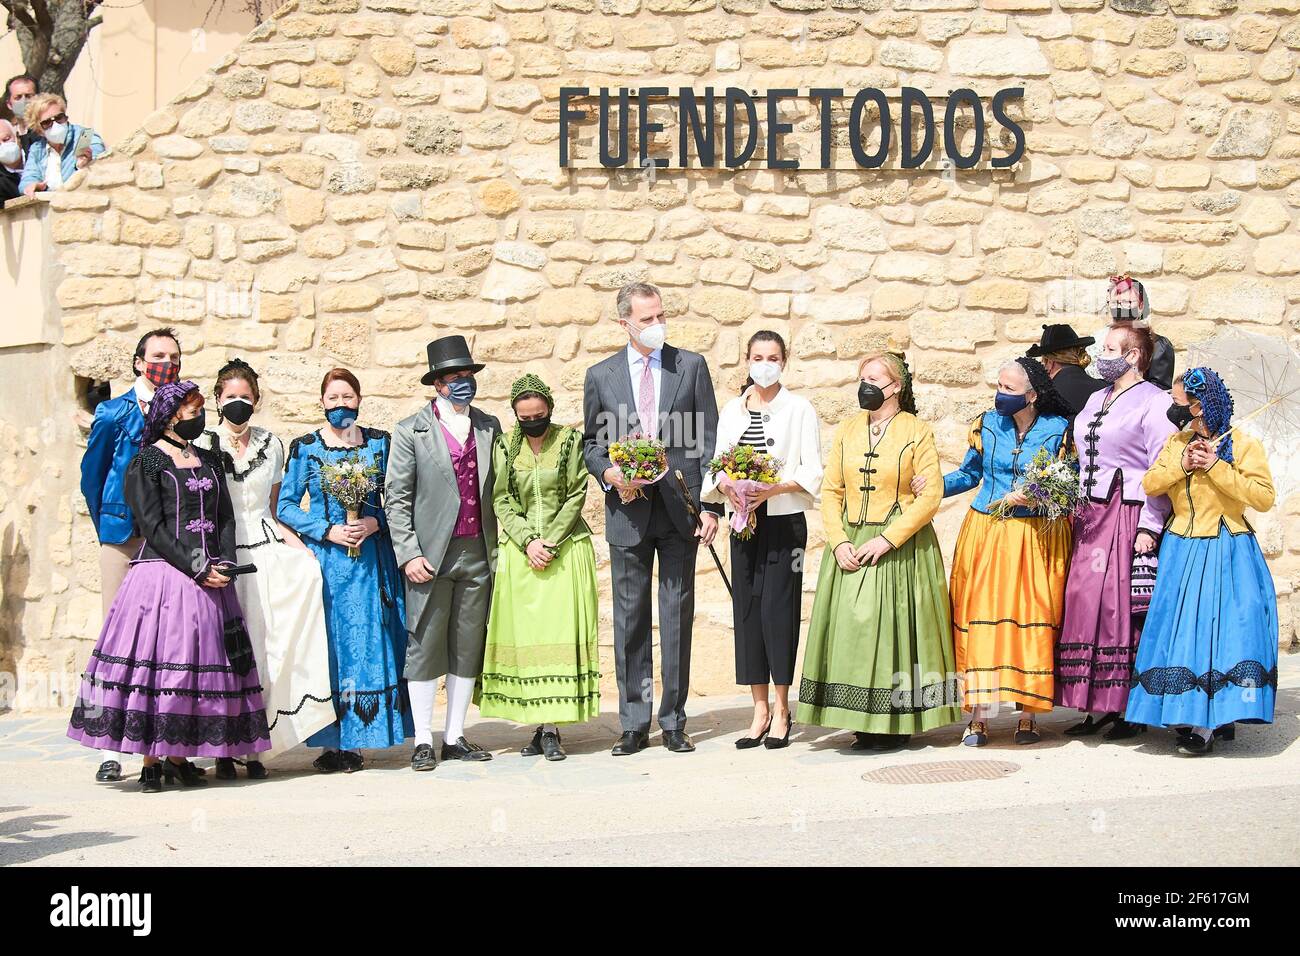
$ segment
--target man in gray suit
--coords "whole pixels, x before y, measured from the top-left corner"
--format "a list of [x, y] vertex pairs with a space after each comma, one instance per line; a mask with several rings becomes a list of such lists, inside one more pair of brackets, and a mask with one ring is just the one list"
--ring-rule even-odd
[[[664, 746], [676, 753], [695, 749], [685, 731], [694, 602], [695, 563], [699, 542], [710, 543], [717, 531], [720, 506], [706, 505], [698, 526], [691, 519], [673, 471], [680, 469], [695, 500], [699, 500], [703, 468], [713, 454], [718, 416], [712, 381], [703, 356], [664, 344], [667, 324], [658, 288], [642, 282], [624, 286], [617, 295], [618, 320], [630, 336], [628, 346], [588, 369], [584, 387], [584, 455], [587, 467], [605, 489], [605, 534], [610, 547], [613, 594], [615, 659], [619, 692], [622, 735], [611, 751], [615, 756], [636, 753], [648, 745], [653, 695], [653, 664], [651, 646], [651, 577], [656, 554], [659, 562], [659, 625], [663, 697], [658, 714]], [[618, 467], [609, 460], [609, 444], [638, 431], [662, 441], [667, 448], [669, 472], [662, 480], [645, 488], [645, 496], [624, 504], [618, 492], [629, 487]]]
[[466, 740], [462, 730], [474, 687], [482, 671], [497, 527], [491, 503], [493, 479], [492, 444], [501, 431], [499, 420], [471, 406], [476, 390], [474, 375], [485, 366], [474, 362], [463, 335], [441, 337], [427, 346], [429, 370], [420, 381], [435, 388], [437, 396], [419, 412], [396, 424], [385, 479], [386, 512], [396, 557], [405, 574], [408, 641], [405, 669], [416, 737], [411, 769], [422, 771], [435, 769], [431, 728], [438, 677], [446, 674], [447, 712], [441, 759], [489, 760], [492, 754]]

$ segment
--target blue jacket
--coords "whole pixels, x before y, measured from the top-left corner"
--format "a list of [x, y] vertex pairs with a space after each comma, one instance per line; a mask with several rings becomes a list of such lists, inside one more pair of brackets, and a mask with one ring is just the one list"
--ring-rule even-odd
[[[980, 490], [970, 507], [983, 513], [990, 513], [993, 504], [1011, 492], [1013, 484], [1040, 448], [1045, 448], [1054, 459], [1060, 455], [1069, 421], [1064, 417], [1047, 415], [1040, 416], [1031, 427], [1022, 444], [1018, 445], [1015, 423], [1012, 417], [992, 411], [983, 414], [973, 421], [970, 432], [970, 446], [962, 463], [957, 470], [944, 476], [944, 498], [959, 494], [980, 486]], [[1010, 512], [1017, 517], [1033, 516], [1034, 511], [1018, 506]]]
[[[44, 182], [47, 158], [50, 148], [44, 138], [38, 136], [33, 142], [28, 152], [18, 189], [21, 196], [29, 184]], [[83, 128], [70, 123], [68, 136], [65, 141], [66, 147], [61, 156], [61, 168], [65, 183], [77, 170], [76, 159], [73, 149]], [[92, 158], [96, 158], [106, 151], [103, 141], [98, 134], [91, 130], [91, 150]]]
[[134, 518], [125, 501], [124, 480], [128, 465], [139, 449], [145, 422], [133, 387], [122, 395], [97, 404], [81, 467], [81, 489], [100, 542], [108, 544], [120, 544], [134, 536]]

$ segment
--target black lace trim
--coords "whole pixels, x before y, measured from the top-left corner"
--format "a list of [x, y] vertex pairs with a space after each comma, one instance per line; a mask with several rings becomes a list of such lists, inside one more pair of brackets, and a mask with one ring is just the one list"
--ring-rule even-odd
[[265, 461], [272, 442], [280, 440], [270, 431], [263, 432], [264, 438], [260, 448], [253, 457], [244, 459], [244, 471], [237, 470], [238, 464], [230, 453], [225, 450], [221, 443], [219, 434], [211, 429], [202, 434], [211, 441], [211, 451], [218, 456], [227, 478], [237, 482], [243, 482], [248, 475], [256, 470]]
[[169, 744], [196, 747], [206, 744], [216, 746], [232, 746], [269, 740], [265, 710], [260, 710], [229, 716], [155, 713], [106, 707], [95, 704], [87, 706], [79, 699], [74, 707], [71, 718], [71, 726], [93, 738], [142, 742], [165, 742]]
[[319, 439], [316, 432], [311, 432], [293, 439], [291, 442], [288, 456], [290, 459], [298, 457], [298, 448], [303, 445], [309, 445], [317, 443]]
[[1230, 685], [1246, 688], [1277, 688], [1278, 670], [1276, 665], [1267, 670], [1261, 662], [1249, 660], [1237, 663], [1227, 673], [1213, 669], [1199, 676], [1186, 667], [1167, 667], [1151, 668], [1136, 675], [1131, 682], [1132, 687], [1140, 684], [1147, 693], [1153, 696], [1176, 695], [1199, 689], [1212, 698]]
[[[1132, 657], [1136, 652], [1136, 647], [1116, 647], [1102, 646], [1086, 643], [1072, 643], [1061, 643], [1057, 645], [1057, 651], [1076, 650], [1091, 650], [1095, 655], [1121, 657]], [[1073, 660], [1086, 660], [1087, 658], [1080, 657]], [[1058, 653], [1058, 658], [1064, 657]]]
[[141, 448], [137, 455], [140, 470], [147, 479], [154, 480], [169, 466], [174, 465], [173, 460], [165, 453], [153, 445], [148, 445]]
[[982, 688], [972, 687], [966, 689], [966, 695], [990, 693], [1005, 693], [1017, 696], [1031, 698], [1048, 702], [1052, 702], [1052, 698], [1048, 696], [1032, 693], [1019, 688], [1001, 686]]
[[406, 707], [400, 683], [382, 689], [362, 691], [351, 691], [346, 693], [334, 692], [333, 697], [336, 714], [340, 719], [348, 710], [352, 710], [364, 726], [369, 726], [376, 718], [382, 706], [386, 704], [395, 712], [402, 713]]
[[[970, 625], [995, 626], [1003, 624], [1010, 624], [1021, 629], [1045, 627], [1059, 630], [1060, 623], [1041, 622], [1021, 623], [1009, 618], [995, 620], [972, 620], [967, 623]], [[963, 627], [954, 623], [955, 629], [967, 634], [972, 629], [968, 627]]]
[[124, 665], [130, 668], [145, 668], [151, 670], [184, 671], [195, 673], [234, 673], [233, 668], [228, 664], [197, 664], [153, 661], [128, 657], [121, 657], [106, 655], [96, 649], [92, 651], [92, 657], [108, 664]]
[[290, 711], [286, 711], [281, 709], [277, 709], [275, 719], [271, 721], [268, 730], [273, 730], [278, 723], [281, 717], [291, 717], [295, 716], [299, 713], [309, 700], [319, 703], [331, 703], [332, 697], [319, 697], [309, 694], [304, 694], [297, 707]]
[[82, 674], [83, 678], [88, 684], [108, 690], [130, 693], [141, 693], [151, 697], [168, 696], [185, 697], [195, 699], [241, 699], [252, 693], [261, 693], [263, 689], [260, 684], [233, 690], [204, 690], [188, 688], [162, 688], [146, 685], [104, 680], [90, 674]]
[[[864, 687], [839, 683], [826, 683], [802, 677], [798, 697], [799, 701], [814, 707], [839, 709], [871, 714], [915, 714], [941, 707], [960, 705], [962, 699], [957, 679], [951, 678], [942, 682], [911, 689]], [[895, 706], [900, 700], [905, 706]]]
[[572, 696], [551, 696], [531, 698], [522, 698], [494, 693], [481, 692], [481, 699], [494, 700], [522, 706], [564, 703], [572, 703], [599, 699], [599, 690], [594, 690], [588, 694]]

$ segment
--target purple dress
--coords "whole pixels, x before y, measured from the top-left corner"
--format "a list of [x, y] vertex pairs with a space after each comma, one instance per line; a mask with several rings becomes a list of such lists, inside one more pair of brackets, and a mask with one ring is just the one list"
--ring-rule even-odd
[[199, 448], [194, 467], [178, 467], [166, 453], [147, 445], [130, 461], [125, 478], [125, 495], [144, 540], [109, 611], [86, 670], [71, 718], [68, 736], [92, 748], [157, 757], [234, 757], [268, 750], [271, 745], [258, 675], [233, 584], [216, 590], [200, 584], [213, 560], [235, 558], [235, 521], [221, 466], [213, 453]]
[[1145, 380], [1114, 394], [1114, 386], [1092, 393], [1075, 420], [1075, 437], [1080, 457], [1080, 492], [1084, 507], [1074, 520], [1074, 546], [1066, 584], [1062, 627], [1056, 653], [1055, 704], [1093, 712], [1124, 712], [1141, 627], [1133, 612], [1132, 568], [1137, 531], [1146, 530], [1159, 537], [1171, 508], [1167, 497], [1147, 497], [1141, 482], [1175, 428], [1167, 417], [1169, 394]]

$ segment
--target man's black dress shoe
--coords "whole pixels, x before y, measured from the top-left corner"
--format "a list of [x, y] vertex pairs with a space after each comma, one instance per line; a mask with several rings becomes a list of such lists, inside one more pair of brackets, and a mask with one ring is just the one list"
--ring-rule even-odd
[[466, 737], [462, 736], [457, 738], [454, 744], [443, 743], [441, 754], [441, 760], [485, 761], [491, 760], [493, 755], [489, 752], [478, 746], [467, 741]]
[[143, 766], [139, 780], [142, 792], [151, 793], [161, 792], [163, 787], [161, 766], [156, 764]]
[[630, 755], [638, 752], [648, 747], [648, 733], [641, 731], [625, 731], [613, 747], [611, 751], [613, 756]]
[[119, 762], [114, 760], [105, 760], [99, 767], [95, 776], [96, 782], [117, 782], [123, 779], [121, 766]]
[[523, 756], [536, 756], [542, 754], [542, 727], [539, 726], [528, 744], [521, 748], [520, 753]]
[[695, 748], [690, 739], [684, 731], [678, 730], [664, 730], [663, 735], [663, 746], [672, 752], [677, 753], [693, 752]]
[[411, 760], [411, 770], [416, 771], [430, 771], [435, 769], [436, 763], [431, 744], [422, 744], [415, 746]]

